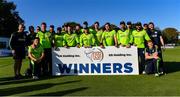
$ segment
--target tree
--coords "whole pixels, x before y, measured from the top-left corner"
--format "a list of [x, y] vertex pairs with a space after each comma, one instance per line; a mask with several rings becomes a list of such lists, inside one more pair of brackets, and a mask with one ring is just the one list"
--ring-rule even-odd
[[17, 32], [18, 24], [20, 23], [24, 23], [24, 22], [19, 15], [17, 11], [15, 11], [16, 7], [16, 5], [12, 2], [7, 2], [7, 0], [0, 0], [0, 36], [6, 37], [10, 37], [11, 33], [15, 32], [16, 30]]
[[176, 43], [178, 40], [178, 30], [174, 28], [166, 28], [164, 29], [162, 35], [163, 33], [163, 37], [165, 41], [165, 43]]

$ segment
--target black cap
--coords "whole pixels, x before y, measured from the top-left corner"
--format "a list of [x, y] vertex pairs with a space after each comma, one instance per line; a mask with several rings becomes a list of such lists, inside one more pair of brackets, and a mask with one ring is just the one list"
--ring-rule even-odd
[[125, 23], [126, 22], [122, 21], [121, 20], [120, 25], [123, 24], [125, 25]]
[[127, 25], [131, 25], [133, 24], [129, 21], [128, 20]]
[[29, 30], [34, 29], [34, 27], [33, 26], [29, 26]]
[[83, 22], [84, 25], [88, 25], [88, 22], [86, 21]]
[[57, 30], [59, 30], [59, 31], [63, 29], [60, 27], [58, 27]]
[[54, 28], [54, 25], [50, 25], [50, 28]]
[[137, 22], [136, 25], [137, 26], [142, 26], [141, 22]]

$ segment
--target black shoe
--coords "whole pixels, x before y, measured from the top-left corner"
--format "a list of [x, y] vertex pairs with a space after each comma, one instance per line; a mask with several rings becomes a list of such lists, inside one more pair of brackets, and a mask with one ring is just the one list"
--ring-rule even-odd
[[17, 74], [14, 78], [14, 80], [19, 80], [20, 79], [18, 75]]
[[19, 74], [19, 76], [18, 74], [19, 78], [23, 78], [23, 75]]

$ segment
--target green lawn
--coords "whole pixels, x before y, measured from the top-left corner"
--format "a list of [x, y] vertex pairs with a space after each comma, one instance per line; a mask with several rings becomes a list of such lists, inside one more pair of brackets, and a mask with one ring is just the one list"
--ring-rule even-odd
[[[168, 74], [163, 76], [158, 77], [154, 77], [154, 75], [148, 75], [126, 76], [63, 76], [57, 77], [43, 78], [39, 80], [25, 79], [14, 81], [16, 80], [12, 80], [13, 78], [13, 62], [12, 58], [7, 57], [3, 58], [0, 58], [0, 95], [12, 96], [13, 95], [60, 95], [71, 96], [69, 95], [78, 96], [100, 96], [98, 95], [105, 96], [111, 96], [122, 95], [120, 96], [129, 95], [137, 96], [144, 95], [149, 95], [160, 96], [158, 95], [167, 96], [180, 96], [180, 47], [177, 47], [173, 49], [167, 49], [164, 53], [164, 59]], [[22, 73], [24, 72], [28, 65], [28, 60], [24, 60], [22, 69]]]

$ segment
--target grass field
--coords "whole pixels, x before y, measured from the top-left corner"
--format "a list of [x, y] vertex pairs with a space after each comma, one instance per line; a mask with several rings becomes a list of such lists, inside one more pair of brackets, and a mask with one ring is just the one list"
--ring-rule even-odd
[[[139, 96], [143, 95], [145, 96], [149, 95], [158, 96], [180, 96], [180, 47], [177, 47], [173, 49], [167, 49], [164, 53], [164, 59], [168, 74], [163, 76], [158, 77], [154, 77], [154, 75], [148, 75], [126, 76], [63, 76], [57, 77], [43, 78], [39, 80], [26, 79], [18, 80], [17, 81], [13, 80], [13, 62], [12, 58], [7, 57], [3, 58], [0, 58], [0, 96], [4, 95], [9, 96], [16, 95], [53, 95], [74, 96], [123, 96], [128, 95]], [[22, 74], [23, 74], [28, 65], [28, 61], [27, 59], [23, 61]]]

